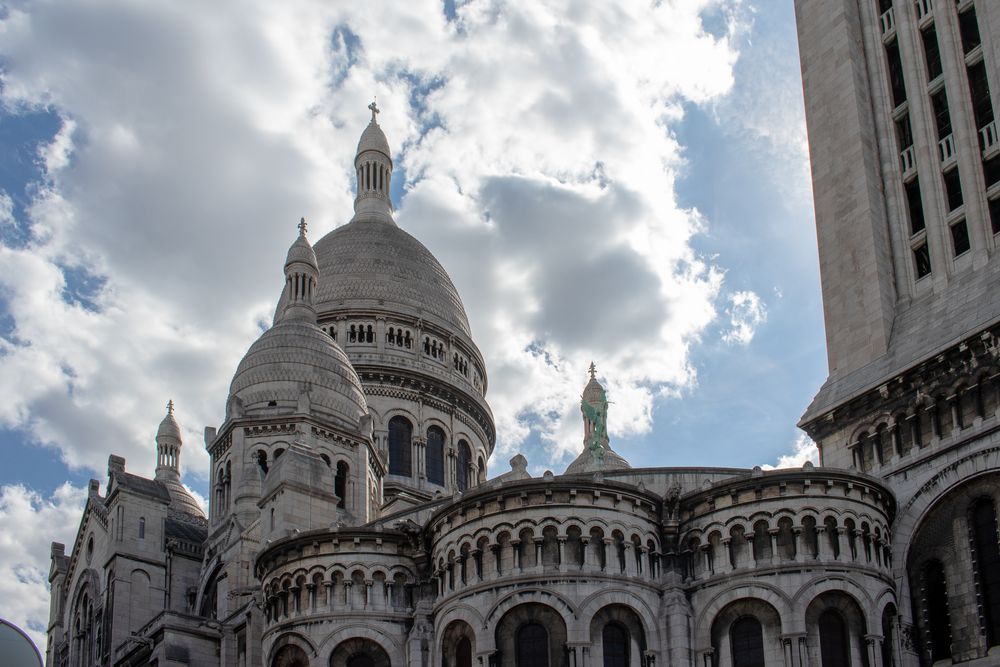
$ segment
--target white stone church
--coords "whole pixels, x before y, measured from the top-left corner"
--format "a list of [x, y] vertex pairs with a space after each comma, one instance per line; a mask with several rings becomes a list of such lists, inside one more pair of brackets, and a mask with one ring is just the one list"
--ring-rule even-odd
[[[171, 405], [156, 434], [157, 464], [154, 480], [128, 473], [123, 458], [110, 456], [104, 495], [95, 480], [72, 548], [53, 543], [47, 665], [65, 667], [149, 665], [308, 667], [683, 667], [1000, 665], [1000, 555], [996, 510], [1000, 497], [1000, 153], [989, 90], [999, 85], [1000, 5], [982, 1], [796, 0], [831, 374], [800, 423], [819, 445], [822, 465], [771, 471], [724, 468], [632, 468], [607, 440], [608, 401], [593, 365], [581, 397], [581, 453], [561, 475], [530, 476], [523, 456], [513, 458], [509, 472], [486, 479], [497, 434], [487, 398], [488, 374], [456, 289], [435, 256], [394, 222], [389, 196], [393, 154], [373, 111], [356, 153], [357, 194], [353, 219], [311, 245], [303, 222], [289, 250], [273, 325], [249, 348], [234, 375], [222, 425], [205, 429], [212, 488], [208, 517], [180, 485], [181, 432]], [[932, 96], [947, 87], [952, 92], [946, 160]], [[942, 72], [928, 84], [929, 34]], [[961, 183], [957, 208], [951, 182]]]

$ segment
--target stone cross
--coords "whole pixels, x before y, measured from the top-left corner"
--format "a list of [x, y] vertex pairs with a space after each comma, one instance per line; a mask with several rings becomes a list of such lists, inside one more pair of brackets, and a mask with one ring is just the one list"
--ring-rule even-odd
[[168, 415], [172, 415], [173, 414], [174, 406], [172, 399], [168, 401], [167, 407]]
[[596, 367], [593, 361], [592, 361], [589, 368], [590, 377], [592, 380], [597, 378], [596, 377]]
[[378, 109], [376, 101], [373, 98], [373, 102], [369, 105], [368, 104], [368, 109], [370, 109], [372, 113], [372, 117], [371, 122], [376, 123], [376, 114], [380, 113], [380, 110]]
[[298, 226], [299, 231], [301, 236], [305, 236], [307, 229], [307, 225], [304, 217], [302, 217]]

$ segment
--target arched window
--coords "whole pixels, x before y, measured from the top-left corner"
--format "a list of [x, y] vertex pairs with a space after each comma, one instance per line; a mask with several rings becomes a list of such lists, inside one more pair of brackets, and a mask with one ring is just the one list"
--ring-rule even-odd
[[457, 483], [459, 491], [463, 491], [467, 490], [469, 483], [471, 459], [471, 451], [468, 443], [464, 440], [460, 440], [458, 444], [457, 469]]
[[818, 625], [820, 638], [821, 660], [822, 667], [850, 667], [848, 635], [846, 624], [841, 614], [832, 609], [827, 609], [819, 616]]
[[139, 528], [138, 533], [139, 539], [145, 539], [145, 518], [140, 516], [139, 523]]
[[456, 650], [455, 663], [456, 667], [472, 667], [472, 648], [470, 639], [466, 636], [462, 636], [459, 640], [456, 646]]
[[744, 616], [733, 623], [730, 629], [730, 640], [732, 655], [732, 663], [734, 667], [765, 667], [764, 648], [761, 623], [753, 616]]
[[334, 491], [338, 498], [338, 508], [346, 508], [346, 486], [349, 469], [348, 465], [343, 460], [337, 463], [334, 486]]
[[626, 629], [617, 623], [607, 623], [602, 632], [603, 656], [603, 667], [628, 667], [630, 647], [629, 635]]
[[412, 475], [411, 457], [411, 448], [412, 426], [407, 419], [398, 416], [391, 419], [388, 426], [389, 450], [389, 474], [408, 476]]
[[444, 485], [444, 432], [436, 426], [433, 426], [428, 429], [427, 435], [426, 456], [426, 463], [427, 477], [429, 482], [440, 485]]
[[984, 498], [976, 501], [972, 506], [970, 523], [973, 528], [973, 541], [975, 552], [977, 582], [982, 602], [982, 611], [986, 628], [988, 645], [993, 646], [1000, 643], [1000, 549], [998, 539], [996, 510], [992, 500]]
[[548, 634], [541, 624], [534, 622], [529, 622], [519, 628], [516, 635], [516, 667], [549, 667], [549, 662]]

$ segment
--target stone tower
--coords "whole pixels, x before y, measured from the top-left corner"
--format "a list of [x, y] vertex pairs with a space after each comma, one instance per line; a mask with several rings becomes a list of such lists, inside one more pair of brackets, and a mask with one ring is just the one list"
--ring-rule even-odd
[[799, 423], [818, 444], [823, 466], [854, 469], [880, 478], [895, 493], [900, 508], [892, 532], [892, 560], [899, 601], [898, 617], [892, 625], [904, 664], [928, 664], [947, 657], [958, 662], [982, 658], [1000, 643], [1000, 588], [997, 584], [996, 506], [1000, 502], [997, 334], [1000, 329], [1000, 151], [992, 96], [1000, 85], [1000, 4], [981, 0], [796, 0], [796, 8], [810, 150], [830, 374]]

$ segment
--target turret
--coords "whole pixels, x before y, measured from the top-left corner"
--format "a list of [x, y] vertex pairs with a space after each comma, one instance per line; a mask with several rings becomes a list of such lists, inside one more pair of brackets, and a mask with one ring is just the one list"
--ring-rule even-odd
[[391, 214], [392, 210], [390, 195], [391, 175], [393, 166], [388, 142], [376, 119], [379, 110], [374, 100], [369, 107], [372, 113], [371, 121], [362, 134], [358, 146], [355, 160], [357, 191], [354, 207], [357, 218], [392, 222]]
[[174, 416], [174, 405], [171, 399], [167, 405], [167, 414], [161, 422], [156, 435], [157, 451], [157, 464], [155, 472], [156, 481], [180, 480], [179, 464], [182, 441], [180, 428]]

